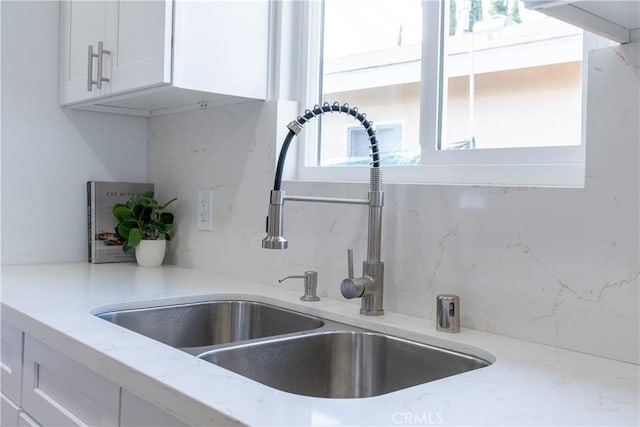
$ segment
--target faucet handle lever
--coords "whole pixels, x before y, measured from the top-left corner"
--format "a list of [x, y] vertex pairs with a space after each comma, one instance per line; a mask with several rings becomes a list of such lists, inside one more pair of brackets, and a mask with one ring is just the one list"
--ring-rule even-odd
[[348, 278], [353, 280], [354, 276], [354, 268], [353, 253], [353, 249], [347, 249], [348, 272]]

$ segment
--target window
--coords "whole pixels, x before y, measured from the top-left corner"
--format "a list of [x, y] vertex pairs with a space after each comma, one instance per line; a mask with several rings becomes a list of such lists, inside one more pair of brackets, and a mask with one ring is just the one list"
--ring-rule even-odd
[[[583, 30], [525, 8], [520, 0], [402, 0], [323, 0], [310, 15], [320, 21], [310, 38], [311, 70], [317, 70], [317, 77], [310, 79], [306, 104], [337, 101], [359, 107], [377, 125], [386, 181], [523, 185], [553, 185], [582, 186], [584, 178], [584, 146], [582, 142]], [[367, 180], [362, 144], [352, 129], [357, 124], [345, 114], [322, 118], [306, 130], [300, 173], [301, 179]], [[402, 122], [399, 130], [389, 128], [387, 123]]]
[[[324, 144], [322, 153], [331, 159], [320, 162], [326, 165], [330, 164], [343, 166], [354, 165], [368, 165], [370, 161], [369, 152], [370, 154], [369, 140], [366, 132], [359, 124], [346, 126], [346, 153], [342, 137], [335, 139]], [[402, 123], [385, 123], [377, 125], [378, 138], [384, 139], [385, 143], [381, 155], [381, 162], [383, 165], [396, 164], [408, 164], [412, 158], [415, 164], [417, 158], [412, 151], [403, 150], [403, 128]]]

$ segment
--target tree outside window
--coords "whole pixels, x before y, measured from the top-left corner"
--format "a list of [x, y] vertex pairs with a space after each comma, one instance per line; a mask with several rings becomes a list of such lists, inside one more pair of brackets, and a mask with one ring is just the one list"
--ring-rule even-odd
[[470, 32], [473, 32], [474, 23], [483, 20], [482, 0], [471, 0], [471, 4], [469, 14], [469, 23], [468, 27]]

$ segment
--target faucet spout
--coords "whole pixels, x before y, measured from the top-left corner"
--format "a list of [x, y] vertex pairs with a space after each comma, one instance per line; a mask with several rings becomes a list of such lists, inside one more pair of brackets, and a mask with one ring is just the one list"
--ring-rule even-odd
[[267, 236], [262, 241], [262, 248], [269, 249], [286, 249], [288, 246], [288, 242], [283, 233], [284, 220], [283, 219], [283, 207], [285, 196], [285, 192], [281, 190], [272, 190], [270, 194], [270, 201], [266, 227]]

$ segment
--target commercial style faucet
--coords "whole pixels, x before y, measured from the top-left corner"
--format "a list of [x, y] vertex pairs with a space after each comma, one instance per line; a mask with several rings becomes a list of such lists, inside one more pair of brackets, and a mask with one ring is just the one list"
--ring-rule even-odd
[[[361, 298], [360, 314], [374, 316], [383, 314], [384, 264], [381, 260], [381, 239], [383, 196], [378, 143], [373, 122], [366, 119], [366, 114], [359, 112], [357, 107], [351, 107], [347, 104], [341, 105], [337, 102], [330, 104], [326, 102], [321, 106], [316, 104], [312, 110], [306, 110], [304, 114], [288, 124], [289, 133], [285, 139], [278, 158], [274, 187], [270, 194], [270, 200], [267, 221], [267, 235], [262, 241], [262, 247], [268, 249], [287, 249], [288, 242], [284, 235], [284, 213], [283, 208], [285, 201], [331, 203], [365, 205], [369, 206], [368, 219], [367, 257], [363, 263], [362, 276], [356, 278], [353, 274], [353, 255], [350, 249], [348, 253], [349, 277], [341, 282], [341, 293], [346, 299]], [[292, 139], [301, 131], [305, 123], [311, 119], [328, 112], [335, 112], [347, 114], [359, 121], [367, 133], [370, 144], [370, 155], [372, 159], [370, 166], [370, 185], [367, 199], [312, 197], [286, 195], [281, 188], [282, 174], [287, 151]]]

